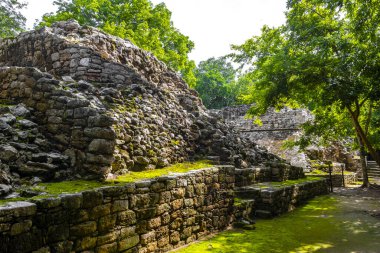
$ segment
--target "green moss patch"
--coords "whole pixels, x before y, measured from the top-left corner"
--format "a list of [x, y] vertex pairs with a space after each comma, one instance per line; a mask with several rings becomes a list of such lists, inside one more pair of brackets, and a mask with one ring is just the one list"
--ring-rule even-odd
[[284, 187], [291, 186], [308, 182], [321, 180], [321, 178], [319, 177], [314, 177], [308, 176], [310, 177], [307, 177], [295, 180], [289, 180], [281, 182], [268, 182], [256, 184], [254, 186], [261, 189], [274, 188], [280, 188]]
[[114, 182], [121, 183], [126, 183], [133, 182], [141, 180], [154, 178], [162, 176], [171, 174], [172, 173], [184, 173], [188, 172], [192, 170], [197, 170], [211, 167], [213, 166], [211, 162], [212, 161], [204, 160], [199, 160], [201, 161], [191, 162], [187, 162], [175, 164], [161, 169], [152, 170], [148, 171], [136, 172], [130, 172], [129, 174], [123, 175], [118, 177]]
[[350, 203], [345, 203], [345, 197], [339, 197], [323, 196], [314, 199], [304, 206], [290, 213], [271, 220], [259, 220], [257, 221], [255, 230], [234, 230], [222, 232], [211, 239], [193, 244], [186, 248], [181, 249], [175, 252], [187, 253], [198, 252], [196, 253], [209, 252], [229, 253], [242, 252], [267, 253], [280, 253], [335, 252], [377, 252], [380, 247], [380, 223], [378, 218], [373, 217], [362, 211], [360, 212], [350, 208]]
[[67, 193], [75, 193], [87, 190], [98, 188], [106, 185], [110, 185], [112, 183], [104, 182], [93, 181], [79, 180], [75, 180], [73, 181], [64, 181], [60, 182], [44, 183], [38, 185], [45, 189], [43, 190], [49, 194], [56, 195]]
[[[309, 173], [306, 174], [308, 175], [329, 175], [329, 173], [322, 170], [316, 169]], [[344, 175], [353, 175], [354, 173], [355, 172], [344, 171]], [[341, 175], [341, 172], [333, 172], [332, 175]]]
[[37, 192], [44, 192], [44, 195], [39, 195], [35, 197], [21, 197], [10, 199], [0, 200], [0, 205], [10, 202], [19, 201], [31, 200], [41, 198], [45, 198], [57, 196], [60, 194], [69, 193], [76, 193], [81, 192], [87, 190], [118, 184], [129, 183], [158, 177], [168, 175], [172, 173], [184, 173], [188, 172], [192, 170], [197, 170], [212, 167], [211, 161], [205, 160], [199, 160], [201, 161], [179, 163], [160, 169], [153, 170], [149, 171], [135, 172], [131, 172], [128, 174], [120, 176], [116, 179], [110, 180], [104, 182], [94, 181], [78, 180], [58, 182], [44, 183], [37, 184], [39, 185], [28, 189]]

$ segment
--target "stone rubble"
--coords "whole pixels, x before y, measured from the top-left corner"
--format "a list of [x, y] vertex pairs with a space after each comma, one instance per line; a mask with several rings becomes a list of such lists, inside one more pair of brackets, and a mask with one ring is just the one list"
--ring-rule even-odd
[[247, 119], [246, 115], [251, 105], [240, 105], [242, 106], [227, 107], [220, 110], [212, 110], [213, 114], [217, 115], [226, 122], [227, 125], [240, 133], [241, 138], [247, 138], [266, 148], [270, 152], [275, 154], [283, 158], [293, 166], [302, 167], [307, 171], [313, 166], [311, 161], [315, 160], [321, 163], [329, 160], [335, 162], [336, 167], [340, 170], [342, 164], [351, 171], [357, 171], [360, 167], [360, 162], [355, 160], [356, 152], [347, 148], [353, 140], [347, 139], [338, 141], [327, 147], [323, 147], [315, 145], [310, 145], [304, 151], [300, 151], [298, 147], [283, 149], [284, 142], [288, 140], [298, 140], [302, 134], [301, 125], [309, 121], [313, 121], [313, 116], [307, 109], [296, 109], [284, 108], [276, 112], [274, 108], [270, 108], [265, 114], [260, 117], [262, 125], [253, 124], [252, 119]]
[[128, 41], [106, 34], [94, 28], [81, 26], [75, 21], [57, 22], [53, 26], [20, 34], [17, 38], [0, 40], [0, 127], [1, 163], [2, 171], [0, 182], [7, 185], [17, 185], [25, 178], [39, 177], [43, 180], [58, 180], [75, 178], [94, 179], [101, 179], [134, 171], [155, 169], [186, 160], [207, 158], [223, 164], [230, 164], [244, 168], [259, 165], [265, 166], [266, 161], [283, 161], [250, 140], [243, 138], [215, 115], [207, 112], [195, 90], [190, 89], [180, 77], [149, 53], [136, 47]]

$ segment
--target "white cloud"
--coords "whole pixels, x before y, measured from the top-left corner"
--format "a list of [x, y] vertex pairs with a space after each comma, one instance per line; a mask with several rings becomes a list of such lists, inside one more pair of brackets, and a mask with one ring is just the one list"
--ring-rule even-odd
[[[252, 36], [260, 34], [261, 27], [266, 24], [270, 26], [279, 26], [285, 22], [285, 17], [284, 13], [286, 4], [286, 0], [151, 0], [155, 5], [163, 1], [167, 5], [168, 9], [172, 11], [172, 19], [176, 27], [184, 34], [190, 37], [195, 43], [195, 48], [189, 57], [198, 62], [209, 58], [221, 56], [230, 53], [230, 44], [240, 44]], [[52, 5], [53, 0], [24, 0], [29, 3], [27, 10], [23, 11], [24, 15], [28, 18], [27, 27], [31, 29], [36, 19], [40, 19], [44, 13], [56, 11], [56, 6]]]

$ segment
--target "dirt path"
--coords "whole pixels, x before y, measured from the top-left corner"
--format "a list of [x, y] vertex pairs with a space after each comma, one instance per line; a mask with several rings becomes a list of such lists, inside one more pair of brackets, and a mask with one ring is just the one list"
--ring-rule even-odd
[[333, 193], [330, 195], [336, 196], [343, 208], [349, 211], [356, 212], [362, 214], [367, 214], [373, 217], [380, 219], [380, 189], [373, 189], [353, 187], [347, 188], [335, 188]]

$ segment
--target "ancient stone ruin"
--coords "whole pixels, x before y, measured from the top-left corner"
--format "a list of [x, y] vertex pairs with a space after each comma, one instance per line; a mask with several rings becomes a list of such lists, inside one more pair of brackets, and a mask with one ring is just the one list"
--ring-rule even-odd
[[20, 177], [38, 176], [44, 180], [61, 179], [76, 177], [101, 179], [111, 174], [123, 174], [131, 170], [154, 169], [185, 160], [208, 156], [221, 162], [241, 166], [262, 163], [268, 159], [280, 161], [277, 157], [261, 150], [257, 145], [240, 138], [224, 124], [208, 114], [195, 91], [188, 88], [186, 83], [174, 72], [169, 69], [152, 55], [138, 48], [127, 41], [111, 36], [91, 27], [81, 27], [75, 22], [66, 22], [23, 34], [14, 39], [2, 40], [0, 44], [1, 126], [0, 145], [2, 173], [0, 183], [10, 185]]
[[296, 147], [292, 148], [284, 149], [283, 145], [285, 141], [299, 139], [302, 134], [302, 130], [301, 125], [309, 121], [313, 121], [313, 115], [307, 109], [296, 109], [284, 108], [278, 111], [271, 107], [265, 114], [260, 117], [262, 125], [255, 124], [252, 119], [246, 116], [250, 105], [240, 105], [242, 106], [228, 107], [218, 110], [212, 110], [213, 115], [217, 115], [225, 121], [227, 125], [240, 134], [241, 138], [247, 138], [261, 146], [266, 147], [268, 151], [277, 155], [284, 159], [294, 166], [302, 167], [308, 171], [312, 167], [314, 162], [332, 161], [338, 171], [342, 166], [352, 171], [359, 171], [361, 167], [360, 161], [354, 159], [359, 154], [347, 147], [351, 140], [348, 139], [339, 141], [328, 147], [324, 147], [314, 144], [301, 151]]
[[[22, 184], [34, 185], [42, 181], [55, 181], [77, 179], [90, 179], [101, 180], [134, 171], [152, 170], [187, 160], [208, 159], [217, 164], [210, 168], [130, 183], [103, 187], [72, 194], [65, 194], [9, 203], [0, 206], [0, 252], [8, 253], [27, 252], [165, 252], [202, 238], [208, 234], [226, 229], [233, 221], [248, 222], [254, 217], [271, 217], [291, 210], [297, 205], [317, 195], [327, 193], [325, 180], [307, 181], [301, 167], [292, 166], [277, 156], [270, 153], [248, 138], [243, 137], [217, 115], [206, 110], [198, 96], [178, 75], [149, 53], [122, 39], [108, 35], [94, 28], [81, 26], [74, 21], [56, 23], [52, 27], [24, 33], [13, 39], [0, 40], [0, 199], [9, 197]], [[271, 181], [282, 182], [289, 179], [302, 180], [292, 185], [269, 185]], [[235, 197], [242, 199], [237, 206]]]

